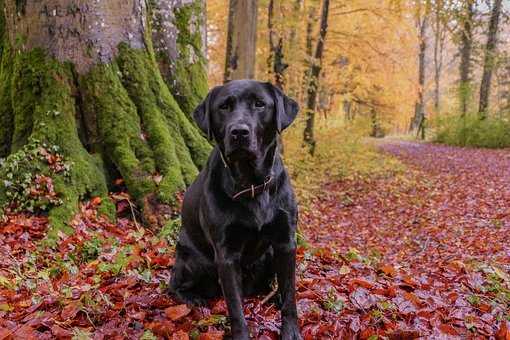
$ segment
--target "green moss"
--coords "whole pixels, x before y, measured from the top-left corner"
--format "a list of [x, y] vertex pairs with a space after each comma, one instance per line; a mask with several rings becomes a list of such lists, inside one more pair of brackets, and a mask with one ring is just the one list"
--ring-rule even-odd
[[[178, 30], [177, 41], [177, 49], [180, 57], [176, 60], [168, 60], [168, 56], [163, 53], [158, 54], [158, 60], [165, 68], [170, 65], [171, 72], [164, 72], [166, 82], [169, 86], [174, 97], [179, 104], [184, 113], [189, 117], [197, 105], [201, 102], [208, 92], [208, 85], [206, 69], [206, 59], [202, 52], [203, 50], [201, 33], [199, 29], [203, 11], [200, 2], [195, 2], [181, 7], [175, 11], [175, 17], [174, 24]], [[190, 27], [195, 27], [195, 32], [190, 31]], [[193, 19], [197, 22], [192, 23]]]
[[63, 203], [49, 212], [51, 228], [49, 235], [50, 240], [55, 238], [59, 230], [71, 231], [66, 224], [77, 210], [79, 200], [89, 196], [100, 196], [105, 197], [104, 202], [109, 202], [106, 198], [107, 190], [105, 179], [103, 174], [93, 158], [83, 147], [78, 137], [75, 119], [75, 102], [72, 92], [73, 75], [70, 65], [64, 64], [46, 56], [45, 52], [39, 49], [35, 49], [28, 52], [13, 52], [11, 61], [13, 66], [12, 74], [11, 103], [15, 126], [12, 147], [12, 153], [19, 152], [29, 139], [38, 140], [50, 146], [57, 146], [68, 160], [70, 168], [68, 177], [58, 175], [53, 178], [55, 189]]
[[156, 169], [153, 152], [144, 138], [136, 108], [130, 99], [119, 78], [120, 71], [117, 65], [114, 63], [110, 65], [99, 65], [94, 68], [86, 75], [80, 77], [79, 82], [84, 98], [83, 110], [85, 115], [94, 115], [96, 119], [97, 129], [100, 144], [96, 149], [102, 149], [103, 154], [117, 169], [124, 179], [131, 194], [141, 203], [144, 197], [155, 190], [155, 184], [152, 177]]
[[198, 172], [197, 167], [204, 164], [210, 149], [207, 142], [185, 116], [169, 91], [160, 74], [155, 62], [147, 52], [130, 48], [126, 45], [120, 45], [117, 62], [122, 73], [122, 81], [131, 99], [136, 106], [150, 145], [157, 160], [157, 167], [163, 177], [159, 185], [159, 198], [164, 202], [172, 202], [175, 192], [193, 181]]
[[0, 157], [6, 157], [10, 152], [13, 128], [13, 118], [11, 98], [11, 92], [10, 88], [11, 86], [12, 64], [9, 59], [10, 51], [4, 50], [2, 54], [0, 69]]

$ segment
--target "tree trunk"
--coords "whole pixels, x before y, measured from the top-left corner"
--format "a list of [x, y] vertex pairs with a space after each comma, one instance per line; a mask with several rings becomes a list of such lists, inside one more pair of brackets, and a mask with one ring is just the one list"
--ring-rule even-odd
[[299, 28], [302, 24], [303, 9], [304, 5], [304, 0], [294, 0], [291, 16], [290, 32], [288, 42], [285, 47], [287, 52], [286, 57], [288, 64], [294, 66], [287, 76], [287, 91], [292, 97], [299, 98], [300, 94], [302, 74], [301, 69], [299, 66], [301, 55], [298, 53], [294, 53], [299, 47], [299, 39], [298, 35], [300, 30]]
[[500, 13], [501, 11], [502, 0], [495, 0], [491, 14], [486, 44], [482, 80], [480, 89], [479, 112], [480, 119], [485, 119], [487, 115], [487, 111], [489, 102], [489, 98], [491, 85], [492, 73], [494, 67], [497, 42], [497, 37]]
[[459, 95], [461, 116], [465, 116], [468, 110], [468, 105], [471, 94], [471, 59], [473, 39], [473, 34], [472, 30], [474, 14], [474, 0], [466, 0], [461, 18], [461, 39], [460, 56], [461, 58], [459, 70], [460, 76], [459, 91]]
[[316, 47], [314, 57], [311, 63], [307, 88], [307, 99], [305, 115], [306, 123], [303, 136], [304, 142], [308, 147], [309, 152], [313, 157], [316, 143], [314, 136], [314, 122], [318, 88], [319, 88], [319, 76], [321, 69], [322, 59], [327, 31], [328, 25], [329, 0], [323, 0], [319, 36]]
[[[0, 24], [1, 65], [0, 74], [0, 139], [2, 143], [0, 157], [8, 156], [0, 173], [0, 209], [5, 210], [23, 207], [23, 200], [32, 200], [8, 170], [17, 164], [28, 164], [23, 176], [33, 181], [36, 174], [45, 173], [51, 178], [60, 201], [47, 207], [52, 227], [50, 237], [54, 238], [59, 230], [71, 230], [65, 226], [76, 210], [80, 199], [97, 196], [101, 197], [103, 211], [112, 212], [107, 195], [112, 179], [122, 176], [128, 190], [141, 208], [146, 221], [152, 225], [164, 223], [164, 213], [168, 213], [176, 192], [192, 182], [198, 171], [206, 162], [210, 145], [182, 110], [188, 111], [191, 104], [180, 106], [170, 91], [180, 90], [183, 83], [193, 84], [187, 89], [197, 98], [202, 96], [207, 85], [203, 76], [188, 80], [185, 74], [174, 73], [176, 87], [168, 87], [164, 80], [156, 59], [150, 34], [153, 14], [143, 0], [123, 0], [107, 1], [83, 0], [79, 1], [53, 0], [25, 1], [3, 0]], [[186, 8], [177, 5], [166, 9], [174, 14], [158, 21], [178, 31], [177, 37], [193, 37], [199, 22], [191, 22]], [[179, 42], [166, 45], [168, 54], [173, 53], [173, 63], [177, 64], [202, 48], [197, 39], [192, 41], [196, 50], [186, 49], [188, 42]], [[57, 151], [63, 158], [65, 171], [54, 171], [50, 161], [26, 162], [27, 157], [35, 153], [45, 155]], [[201, 1], [195, 1], [188, 5], [195, 9], [201, 6]], [[162, 32], [158, 27], [153, 37]]]
[[422, 122], [424, 121], [425, 117], [424, 89], [425, 85], [425, 60], [427, 44], [427, 38], [426, 33], [428, 22], [428, 12], [426, 8], [418, 17], [419, 37], [420, 42], [419, 46], [418, 65], [418, 98], [415, 104], [415, 113], [411, 125], [411, 131], [419, 128], [423, 126]]
[[269, 76], [274, 79], [274, 84], [282, 90], [284, 86], [284, 72], [288, 65], [284, 62], [283, 43], [283, 38], [277, 34], [276, 30], [274, 26], [274, 0], [270, 0], [268, 7], [268, 21], [269, 43], [268, 70]]
[[205, 0], [188, 1], [184, 0], [171, 1], [165, 0], [152, 0], [152, 40], [160, 71], [172, 94], [181, 108], [189, 116], [206, 95], [208, 91], [206, 65], [207, 67], [206, 50], [207, 45], [206, 34], [206, 25]]
[[447, 36], [446, 34], [445, 19], [441, 17], [444, 5], [444, 1], [438, 0], [434, 4], [434, 40], [434, 108], [436, 113], [440, 113], [440, 86], [441, 74], [443, 66], [444, 56], [444, 50]]
[[256, 46], [257, 30], [257, 9], [258, 7], [257, 0], [230, 0], [229, 7], [228, 28], [226, 50], [226, 58], [224, 78], [225, 82], [235, 79], [250, 79], [254, 78], [255, 74]]

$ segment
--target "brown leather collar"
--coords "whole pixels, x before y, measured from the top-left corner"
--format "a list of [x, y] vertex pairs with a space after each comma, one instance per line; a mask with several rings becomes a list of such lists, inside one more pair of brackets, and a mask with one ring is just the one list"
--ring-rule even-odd
[[[278, 153], [278, 143], [275, 147], [270, 173], [271, 175], [267, 176], [263, 183], [259, 185], [253, 185], [234, 194], [232, 197], [233, 200], [237, 200], [244, 196], [252, 199], [256, 196], [262, 193], [267, 189], [269, 184], [272, 182], [273, 178], [272, 176], [274, 164]], [[221, 149], [219, 149], [220, 156], [222, 161], [225, 168], [229, 169], [229, 166], [223, 153]]]
[[272, 180], [272, 176], [268, 176], [265, 180], [264, 183], [256, 186], [252, 185], [248, 188], [241, 191], [240, 191], [232, 196], [232, 199], [236, 200], [243, 196], [243, 195], [247, 195], [248, 197], [253, 198], [257, 195], [263, 193], [266, 189], [268, 185]]

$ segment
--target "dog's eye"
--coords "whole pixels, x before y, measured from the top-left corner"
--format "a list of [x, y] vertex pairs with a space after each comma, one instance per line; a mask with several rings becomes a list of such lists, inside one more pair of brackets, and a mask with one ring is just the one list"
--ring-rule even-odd
[[222, 110], [228, 110], [229, 108], [229, 104], [226, 102], [222, 104], [218, 107]]
[[266, 107], [264, 106], [267, 104], [264, 104], [266, 103], [260, 100], [256, 100], [255, 103], [255, 107], [260, 108]]

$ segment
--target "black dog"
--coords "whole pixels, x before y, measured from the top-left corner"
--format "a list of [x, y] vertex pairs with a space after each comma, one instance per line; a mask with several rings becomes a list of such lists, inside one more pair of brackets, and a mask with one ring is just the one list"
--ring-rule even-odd
[[273, 278], [277, 277], [279, 295], [282, 305], [282, 339], [300, 339], [295, 299], [295, 238], [297, 219], [297, 207], [292, 188], [278, 151], [278, 134], [292, 123], [299, 109], [297, 103], [271, 84], [248, 80], [238, 80], [214, 88], [197, 108], [193, 115], [199, 127], [217, 144], [210, 156], [207, 164], [185, 194], [182, 213], [182, 228], [177, 246], [176, 262], [171, 282], [171, 290], [181, 299], [190, 303], [203, 303], [205, 299], [215, 297], [223, 293], [231, 320], [233, 339], [249, 339], [249, 334], [242, 307], [242, 296], [268, 292]]

